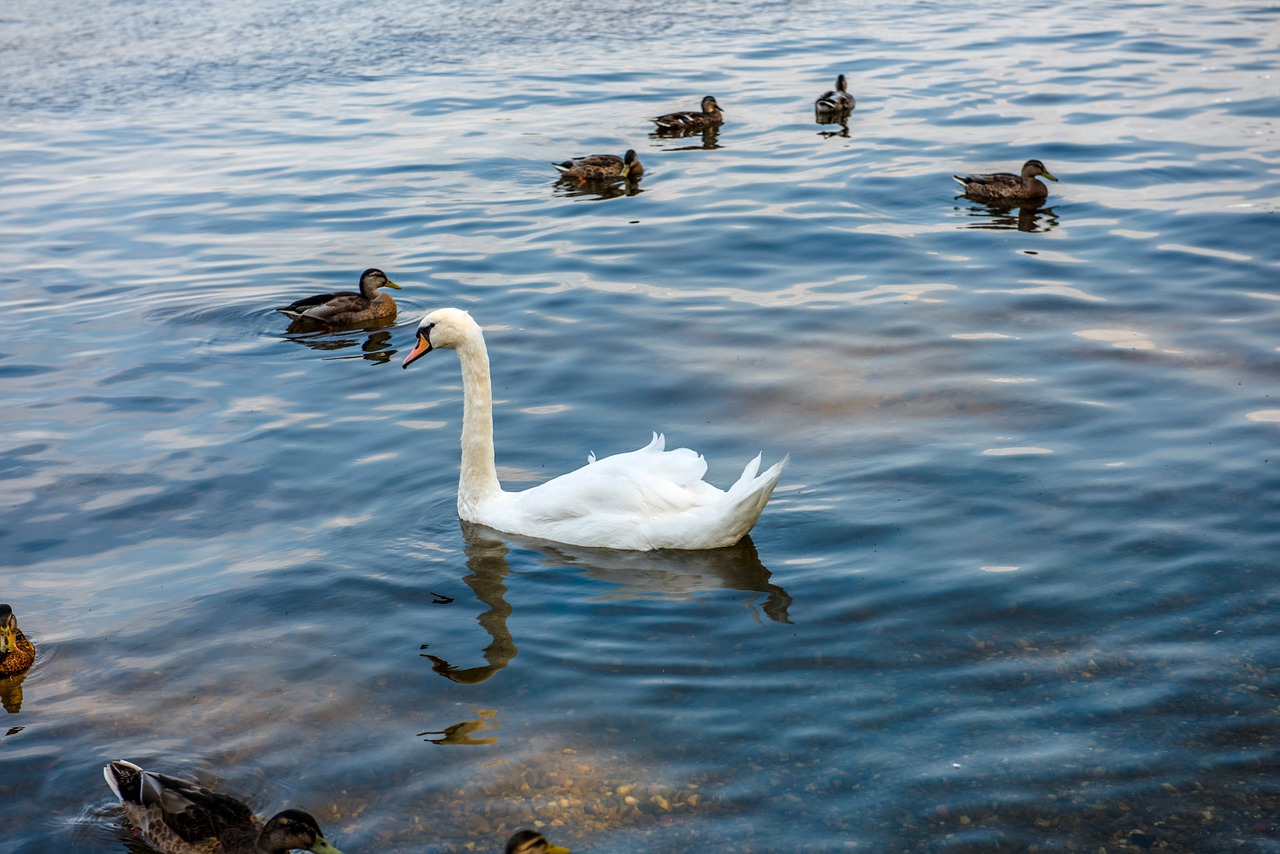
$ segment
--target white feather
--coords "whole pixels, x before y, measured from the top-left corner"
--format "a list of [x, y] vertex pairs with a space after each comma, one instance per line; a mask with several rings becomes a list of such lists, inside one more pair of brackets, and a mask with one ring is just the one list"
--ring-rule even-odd
[[[432, 349], [456, 349], [463, 373], [464, 407], [458, 510], [461, 519], [509, 533], [581, 546], [630, 550], [719, 548], [735, 544], [752, 529], [768, 501], [786, 463], [786, 457], [758, 476], [760, 455], [748, 463], [738, 480], [727, 492], [705, 482], [706, 461], [687, 447], [665, 451], [665, 437], [655, 432], [649, 444], [634, 451], [598, 458], [589, 453], [588, 465], [521, 492], [505, 492], [498, 483], [494, 458], [489, 363], [481, 329], [467, 313], [458, 309], [441, 309], [426, 316], [419, 325], [419, 334], [427, 336]], [[421, 356], [417, 347], [405, 360], [406, 364]]]

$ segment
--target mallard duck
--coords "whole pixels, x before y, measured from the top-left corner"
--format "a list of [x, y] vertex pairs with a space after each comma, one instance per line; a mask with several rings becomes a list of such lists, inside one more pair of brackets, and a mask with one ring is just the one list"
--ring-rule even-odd
[[622, 158], [611, 154], [598, 154], [570, 159], [553, 165], [565, 178], [574, 178], [582, 182], [636, 178], [643, 174], [644, 168], [638, 159], [635, 150], [628, 150]]
[[145, 770], [128, 761], [117, 760], [104, 767], [104, 778], [120, 801], [130, 821], [137, 826], [148, 845], [166, 854], [283, 854], [294, 849], [303, 849], [321, 854], [341, 854], [323, 835], [315, 818], [302, 810], [290, 809], [278, 813], [264, 824], [248, 806], [229, 796], [217, 793], [191, 782]]
[[532, 830], [521, 830], [514, 833], [506, 843], [505, 854], [570, 854], [569, 849], [549, 843], [544, 835]]
[[0, 678], [9, 677], [24, 672], [32, 666], [36, 653], [35, 647], [19, 628], [16, 617], [8, 604], [0, 604]]
[[972, 199], [986, 201], [1015, 200], [1042, 200], [1048, 195], [1048, 188], [1035, 177], [1042, 176], [1057, 183], [1058, 178], [1049, 172], [1042, 162], [1036, 159], [1027, 161], [1022, 167], [1020, 176], [1009, 173], [999, 173], [961, 176], [956, 174], [952, 177], [964, 187], [964, 195]]
[[295, 320], [310, 321], [329, 327], [363, 323], [376, 320], [393, 318], [397, 311], [395, 301], [387, 294], [378, 292], [379, 288], [386, 287], [399, 290], [401, 286], [391, 281], [381, 269], [371, 268], [361, 273], [359, 293], [347, 291], [317, 295], [302, 299], [276, 310]]
[[689, 130], [709, 127], [721, 124], [723, 120], [722, 110], [713, 96], [706, 96], [702, 99], [700, 112], [693, 111], [675, 112], [652, 118], [660, 130]]
[[467, 311], [449, 307], [428, 313], [418, 325], [415, 345], [401, 364], [405, 368], [435, 349], [453, 349], [458, 353], [463, 383], [462, 455], [457, 503], [460, 519], [508, 533], [579, 546], [642, 551], [658, 549], [711, 549], [734, 545], [756, 524], [778, 481], [786, 459], [758, 475], [761, 456], [749, 462], [735, 484], [725, 492], [702, 480], [708, 466], [703, 457], [686, 448], [666, 452], [664, 438], [656, 432], [647, 447], [599, 459], [590, 453], [586, 466], [520, 492], [505, 492], [499, 483], [495, 463], [489, 359], [481, 328]]
[[814, 106], [816, 111], [822, 113], [840, 113], [852, 110], [855, 105], [855, 99], [847, 90], [847, 83], [844, 74], [839, 74], [836, 80], [835, 89], [824, 93], [815, 102]]

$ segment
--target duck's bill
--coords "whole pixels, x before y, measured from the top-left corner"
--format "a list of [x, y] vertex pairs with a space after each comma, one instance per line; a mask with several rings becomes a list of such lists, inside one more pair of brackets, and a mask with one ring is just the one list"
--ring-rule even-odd
[[402, 368], [406, 368], [411, 364], [423, 356], [430, 352], [432, 348], [430, 343], [425, 335], [419, 333], [414, 347], [402, 362]]
[[385, 282], [385, 286], [396, 290], [402, 289], [402, 286], [388, 279]]
[[341, 854], [343, 853], [323, 837], [318, 837], [310, 850], [318, 854]]
[[546, 849], [547, 854], [571, 854], [570, 849], [556, 845], [548, 845]]
[[1042, 172], [1042, 176], [1054, 182], [1058, 182], [1058, 178], [1046, 170]]
[[10, 628], [6, 627], [0, 630], [0, 655], [4, 655], [14, 651], [16, 649], [16, 645], [13, 633]]

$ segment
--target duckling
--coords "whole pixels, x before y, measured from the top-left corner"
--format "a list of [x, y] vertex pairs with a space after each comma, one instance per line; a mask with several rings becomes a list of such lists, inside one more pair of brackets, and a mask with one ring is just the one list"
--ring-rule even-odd
[[842, 113], [852, 110], [855, 105], [855, 99], [847, 90], [847, 83], [844, 74], [839, 74], [836, 80], [835, 89], [824, 93], [816, 100], [814, 106], [816, 111], [820, 113]]
[[18, 627], [18, 622], [9, 604], [0, 604], [0, 678], [9, 677], [24, 672], [32, 666], [36, 653], [35, 647]]
[[570, 854], [569, 849], [551, 844], [542, 834], [531, 830], [521, 830], [512, 835], [505, 846], [505, 854]]
[[276, 310], [296, 321], [312, 321], [328, 327], [363, 323], [376, 320], [393, 318], [397, 311], [395, 301], [387, 294], [378, 292], [378, 288], [387, 287], [399, 290], [401, 286], [391, 281], [384, 272], [376, 268], [369, 268], [361, 274], [359, 292], [345, 291], [318, 295], [302, 299]]
[[1048, 188], [1035, 178], [1039, 175], [1057, 183], [1058, 178], [1049, 172], [1042, 162], [1036, 159], [1027, 161], [1022, 167], [1020, 176], [1008, 173], [998, 173], [963, 176], [957, 175], [952, 177], [964, 187], [964, 195], [974, 200], [991, 201], [1043, 200], [1048, 194]]
[[229, 796], [217, 793], [191, 782], [145, 770], [128, 761], [117, 760], [104, 767], [104, 777], [115, 795], [119, 798], [130, 821], [138, 827], [145, 842], [165, 854], [283, 854], [294, 849], [303, 849], [321, 854], [342, 854], [323, 835], [315, 818], [302, 810], [290, 809], [278, 813], [264, 824], [248, 806]]
[[723, 120], [722, 110], [713, 96], [707, 96], [702, 99], [700, 112], [691, 111], [675, 112], [650, 119], [658, 126], [659, 130], [689, 130], [709, 127], [721, 124]]
[[581, 182], [639, 178], [645, 170], [639, 161], [635, 150], [629, 149], [622, 158], [611, 154], [598, 154], [570, 159], [553, 165], [564, 178], [574, 178]]

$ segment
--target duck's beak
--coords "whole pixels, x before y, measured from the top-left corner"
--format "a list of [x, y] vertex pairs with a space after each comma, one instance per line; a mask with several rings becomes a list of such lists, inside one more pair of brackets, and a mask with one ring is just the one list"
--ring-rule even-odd
[[631, 164], [624, 164], [624, 165], [621, 171], [621, 178], [628, 178], [631, 168]]
[[0, 655], [6, 655], [16, 649], [16, 645], [12, 628], [6, 626], [0, 629]]
[[415, 361], [425, 355], [433, 349], [426, 334], [419, 330], [414, 347], [402, 362], [402, 368], [406, 368]]
[[1058, 178], [1046, 170], [1041, 171], [1042, 176], [1054, 182], [1058, 182]]
[[334, 846], [324, 837], [320, 836], [316, 840], [311, 850], [316, 854], [342, 854], [342, 852]]
[[548, 854], [571, 854], [570, 849], [561, 846], [548, 844], [545, 850]]
[[396, 290], [402, 289], [400, 285], [386, 278], [385, 282], [385, 286]]

